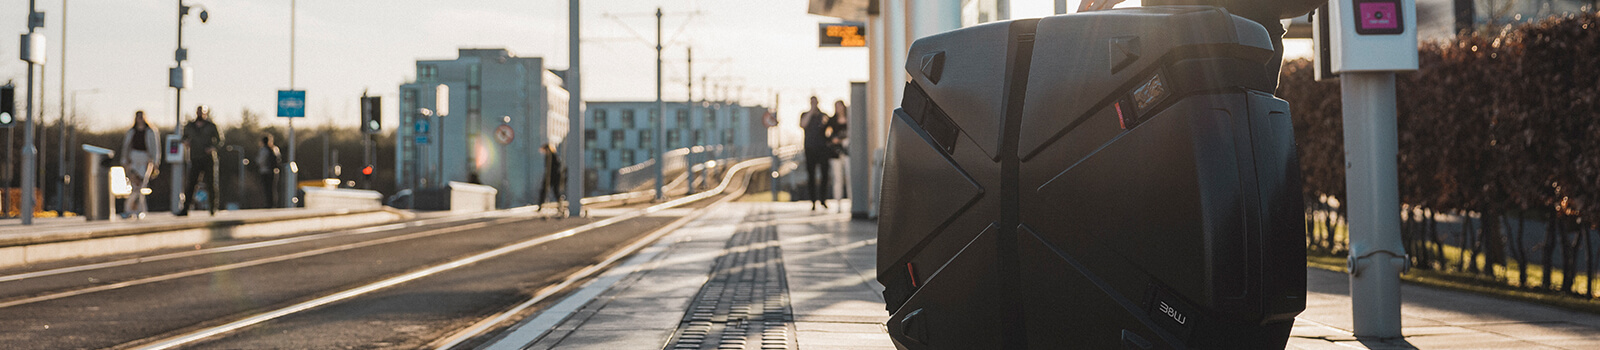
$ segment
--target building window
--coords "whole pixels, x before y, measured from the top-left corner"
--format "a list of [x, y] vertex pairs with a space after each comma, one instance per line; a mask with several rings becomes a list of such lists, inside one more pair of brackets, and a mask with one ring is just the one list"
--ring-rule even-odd
[[706, 118], [705, 125], [709, 128], [716, 128], [718, 124], [717, 115], [717, 109], [708, 109]]
[[467, 92], [468, 108], [469, 113], [473, 113], [481, 109], [481, 95], [480, 88], [474, 86], [469, 87]]
[[622, 150], [619, 156], [620, 158], [620, 165], [624, 166], [630, 166], [636, 164], [635, 159], [635, 150]]
[[638, 130], [638, 143], [637, 148], [643, 150], [650, 150], [654, 148], [653, 139], [653, 134], [654, 130]]
[[584, 133], [584, 149], [595, 149], [595, 145], [597, 134], [596, 130], [592, 129], [587, 129]]
[[608, 112], [604, 109], [596, 109], [594, 113], [593, 117], [594, 128], [599, 129], [607, 129], [608, 119]]
[[734, 134], [733, 130], [723, 130], [723, 139], [721, 140], [723, 144], [734, 144]]
[[678, 109], [676, 112], [677, 127], [681, 129], [686, 129], [690, 128], [689, 115], [687, 109]]
[[611, 149], [624, 149], [625, 134], [624, 130], [618, 130], [612, 130], [611, 135]]
[[704, 138], [704, 134], [703, 130], [694, 130], [693, 132], [692, 141], [691, 145], [703, 145]]
[[481, 69], [479, 64], [473, 64], [469, 66], [468, 79], [468, 85], [471, 87], [481, 86]]
[[607, 161], [607, 154], [606, 150], [594, 150], [593, 157], [593, 164], [592, 168], [608, 169], [606, 159]]
[[672, 129], [667, 131], [667, 143], [668, 141], [667, 149], [675, 149], [680, 147], [680, 130]]
[[418, 66], [417, 80], [420, 82], [433, 82], [437, 77], [438, 70], [436, 65], [428, 64]]
[[652, 127], [658, 124], [660, 113], [660, 111], [652, 108], [649, 112], [649, 122]]
[[627, 129], [631, 129], [636, 128], [636, 125], [634, 117], [634, 111], [631, 109], [623, 109], [621, 112], [621, 119], [622, 127]]

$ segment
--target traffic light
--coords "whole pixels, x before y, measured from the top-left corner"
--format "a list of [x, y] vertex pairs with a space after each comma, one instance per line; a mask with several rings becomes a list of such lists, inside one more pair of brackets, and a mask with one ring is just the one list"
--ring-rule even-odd
[[14, 86], [9, 84], [4, 86], [0, 86], [0, 128], [9, 128], [14, 124], [16, 119], [15, 114], [15, 90]]
[[367, 176], [372, 176], [374, 172], [374, 167], [370, 165], [366, 165], [361, 171], [362, 175]]
[[378, 133], [381, 129], [381, 97], [374, 96], [372, 97], [367, 97], [363, 96], [361, 100], [362, 129], [363, 133], [370, 134]]

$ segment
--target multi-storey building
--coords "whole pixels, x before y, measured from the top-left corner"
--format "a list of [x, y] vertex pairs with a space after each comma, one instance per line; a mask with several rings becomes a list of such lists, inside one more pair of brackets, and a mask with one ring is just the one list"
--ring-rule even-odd
[[[619, 101], [597, 102], [591, 101], [586, 103], [585, 116], [584, 147], [587, 157], [585, 167], [593, 182], [592, 195], [633, 190], [636, 181], [618, 181], [619, 170], [644, 163], [652, 162], [656, 154], [654, 124], [657, 119], [657, 103], [653, 101]], [[693, 106], [680, 102], [666, 102], [665, 145], [668, 152], [695, 146], [720, 146], [717, 156], [734, 158], [764, 156], [768, 154], [767, 128], [763, 120], [768, 108], [756, 106], [743, 106], [735, 102], [698, 102]], [[667, 159], [668, 169], [679, 163], [681, 159]]]
[[[548, 143], [560, 144], [568, 128], [568, 95], [559, 72], [546, 69], [541, 57], [516, 57], [504, 49], [459, 49], [458, 58], [451, 60], [418, 60], [415, 80], [400, 86], [399, 112], [400, 124], [397, 129], [396, 174], [397, 188], [436, 188], [450, 181], [471, 182], [495, 187], [498, 191], [497, 206], [506, 207], [534, 204], [545, 172], [545, 159], [539, 148]], [[446, 94], [442, 107], [436, 97], [441, 92]]]

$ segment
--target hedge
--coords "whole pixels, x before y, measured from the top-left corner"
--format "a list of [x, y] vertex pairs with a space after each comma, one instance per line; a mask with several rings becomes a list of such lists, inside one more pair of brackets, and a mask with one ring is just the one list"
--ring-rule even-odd
[[[1397, 75], [1400, 198], [1405, 209], [1402, 237], [1416, 268], [1462, 271], [1518, 287], [1544, 289], [1572, 294], [1596, 295], [1592, 277], [1597, 266], [1595, 238], [1600, 220], [1600, 12], [1583, 12], [1495, 29], [1462, 33], [1448, 41], [1424, 43], [1419, 49], [1420, 70]], [[1343, 217], [1345, 190], [1340, 92], [1337, 82], [1315, 82], [1310, 61], [1297, 59], [1285, 65], [1278, 95], [1291, 103], [1305, 181], [1308, 250], [1339, 254], [1347, 249], [1337, 228]], [[1449, 240], [1441, 235], [1439, 222], [1445, 218], [1466, 218]], [[1528, 225], [1545, 227], [1542, 241], [1528, 245]], [[1529, 281], [1529, 267], [1542, 264], [1540, 281]], [[1552, 280], [1554, 272], [1566, 272], [1559, 282]]]

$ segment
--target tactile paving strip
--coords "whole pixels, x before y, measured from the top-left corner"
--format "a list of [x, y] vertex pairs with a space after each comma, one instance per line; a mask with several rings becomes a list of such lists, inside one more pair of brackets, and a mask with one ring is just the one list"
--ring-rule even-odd
[[729, 241], [724, 254], [716, 259], [710, 279], [695, 297], [676, 331], [664, 348], [671, 350], [706, 349], [797, 350], [796, 331], [779, 246], [776, 227], [771, 224], [746, 228], [735, 234]]

